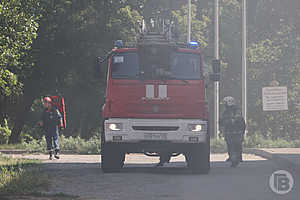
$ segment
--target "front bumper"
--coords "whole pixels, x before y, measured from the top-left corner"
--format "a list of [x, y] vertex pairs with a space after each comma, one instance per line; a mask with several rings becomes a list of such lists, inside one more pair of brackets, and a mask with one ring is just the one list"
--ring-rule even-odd
[[[196, 119], [133, 119], [114, 118], [105, 120], [104, 124], [105, 128], [105, 133], [104, 137], [106, 143], [124, 143], [128, 144], [147, 143], [154, 143], [161, 142], [170, 144], [174, 144], [205, 143], [208, 137], [207, 125], [207, 121]], [[188, 129], [188, 124], [201, 124], [203, 128], [202, 127], [201, 131], [193, 132]], [[114, 123], [120, 125], [120, 130], [112, 131], [109, 127], [109, 125]]]

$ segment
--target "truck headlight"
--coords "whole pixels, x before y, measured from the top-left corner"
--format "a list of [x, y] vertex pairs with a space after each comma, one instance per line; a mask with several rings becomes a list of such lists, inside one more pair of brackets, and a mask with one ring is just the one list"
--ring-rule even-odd
[[122, 123], [109, 123], [105, 125], [105, 130], [108, 131], [120, 131], [124, 128], [123, 127]]
[[201, 132], [203, 130], [204, 126], [205, 125], [199, 124], [188, 124], [188, 130], [194, 132]]

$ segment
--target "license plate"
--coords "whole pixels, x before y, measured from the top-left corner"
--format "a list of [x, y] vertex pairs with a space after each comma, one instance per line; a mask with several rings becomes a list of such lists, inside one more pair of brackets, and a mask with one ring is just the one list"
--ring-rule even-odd
[[153, 140], [166, 140], [167, 138], [167, 134], [161, 133], [145, 133], [144, 135], [144, 139]]

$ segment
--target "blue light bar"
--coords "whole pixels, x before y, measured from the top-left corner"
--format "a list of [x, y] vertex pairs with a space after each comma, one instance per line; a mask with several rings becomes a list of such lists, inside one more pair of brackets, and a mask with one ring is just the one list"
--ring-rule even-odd
[[120, 48], [124, 47], [123, 46], [123, 41], [122, 40], [119, 40], [115, 41], [115, 47]]
[[199, 44], [198, 46], [198, 42], [194, 41], [193, 41], [189, 43], [190, 48], [198, 48]]

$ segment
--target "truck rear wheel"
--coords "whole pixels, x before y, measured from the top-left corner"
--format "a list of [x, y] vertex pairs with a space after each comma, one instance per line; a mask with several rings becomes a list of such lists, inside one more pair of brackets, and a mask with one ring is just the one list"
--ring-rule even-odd
[[101, 167], [103, 172], [106, 173], [110, 173], [119, 172], [123, 166], [124, 165], [125, 157], [125, 153], [121, 151], [115, 146], [111, 144], [103, 144], [102, 150], [101, 161]]
[[186, 160], [188, 168], [194, 173], [201, 174], [208, 174], [210, 169], [210, 149], [209, 142], [202, 144], [198, 144], [192, 145], [188, 152], [185, 153]]

